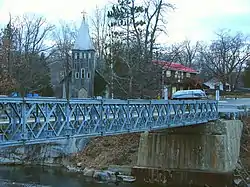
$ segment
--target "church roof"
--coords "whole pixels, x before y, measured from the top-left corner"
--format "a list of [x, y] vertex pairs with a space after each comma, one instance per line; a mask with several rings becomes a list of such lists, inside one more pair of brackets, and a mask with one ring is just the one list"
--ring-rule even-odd
[[92, 40], [89, 33], [89, 26], [85, 18], [82, 21], [80, 28], [78, 32], [78, 34], [75, 42], [74, 47], [73, 49], [80, 50], [95, 50], [95, 48], [94, 48]]

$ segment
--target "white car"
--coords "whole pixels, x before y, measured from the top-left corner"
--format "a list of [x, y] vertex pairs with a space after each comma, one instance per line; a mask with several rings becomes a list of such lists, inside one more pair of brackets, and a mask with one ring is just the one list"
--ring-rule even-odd
[[172, 99], [206, 99], [208, 98], [206, 94], [203, 90], [198, 89], [196, 90], [182, 90], [178, 91], [173, 94]]

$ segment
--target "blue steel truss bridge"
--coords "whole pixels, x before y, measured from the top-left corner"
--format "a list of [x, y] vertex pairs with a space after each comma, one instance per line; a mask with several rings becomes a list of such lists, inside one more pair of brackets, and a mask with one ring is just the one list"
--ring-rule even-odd
[[217, 101], [211, 100], [187, 100], [183, 101], [163, 100], [130, 100], [108, 99], [97, 100], [93, 99], [70, 99], [72, 100], [49, 98], [16, 98], [6, 97], [0, 99], [0, 147], [7, 146], [24, 145], [54, 142], [59, 140], [73, 137], [78, 138], [83, 138], [141, 132], [186, 126], [200, 124], [218, 119], [218, 105]]

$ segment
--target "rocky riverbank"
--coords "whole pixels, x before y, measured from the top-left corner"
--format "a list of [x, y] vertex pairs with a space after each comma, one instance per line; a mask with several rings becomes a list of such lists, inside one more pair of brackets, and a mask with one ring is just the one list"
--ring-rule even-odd
[[52, 143], [32, 145], [22, 146], [17, 146], [2, 148], [0, 150], [0, 164], [5, 165], [39, 165], [58, 166], [67, 165], [68, 163], [68, 158], [74, 153], [79, 152], [84, 149], [87, 143], [88, 143], [88, 139], [82, 139], [70, 138], [72, 139], [67, 139]]
[[91, 177], [94, 179], [109, 182], [132, 182], [136, 180], [131, 176], [131, 168], [136, 165], [138, 154], [138, 150], [140, 138], [140, 134], [125, 134], [123, 135], [91, 138], [86, 147], [81, 151], [77, 153], [73, 154], [68, 159], [68, 165], [65, 167], [71, 172], [77, 172], [82, 173], [83, 176], [87, 177]]
[[48, 144], [41, 144], [26, 146], [17, 146], [0, 149], [0, 164], [5, 165], [27, 165], [58, 166], [62, 166], [68, 169], [69, 172], [79, 172], [84, 176], [103, 181], [114, 182], [118, 180], [127, 181], [133, 181], [134, 179], [128, 176], [130, 175], [132, 166], [136, 165], [140, 135], [138, 134], [125, 134], [125, 135], [102, 137], [87, 139], [70, 139]]
[[123, 165], [132, 166], [136, 165], [137, 160], [139, 143], [140, 139], [140, 134], [124, 134], [122, 135], [102, 137], [92, 138], [87, 145], [84, 150], [72, 155], [69, 159], [69, 162], [76, 166], [84, 168], [89, 167], [99, 169], [106, 168], [111, 165]]

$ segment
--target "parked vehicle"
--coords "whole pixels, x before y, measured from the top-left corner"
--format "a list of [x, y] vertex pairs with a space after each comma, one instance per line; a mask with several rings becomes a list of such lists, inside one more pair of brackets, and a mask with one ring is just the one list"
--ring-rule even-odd
[[39, 94], [35, 93], [28, 93], [27, 92], [26, 97], [29, 98], [39, 97]]
[[189, 99], [193, 100], [194, 99], [206, 99], [208, 98], [206, 94], [203, 90], [198, 89], [196, 90], [182, 90], [178, 91], [173, 94], [172, 99], [176, 100], [180, 100], [185, 99], [185, 100]]
[[9, 96], [12, 97], [20, 97], [20, 93], [16, 92], [12, 92]]

